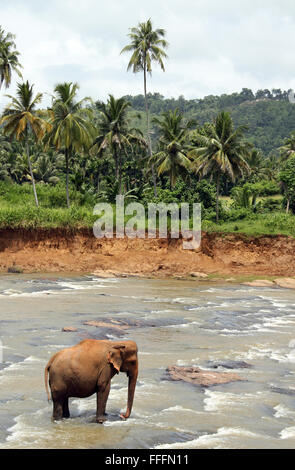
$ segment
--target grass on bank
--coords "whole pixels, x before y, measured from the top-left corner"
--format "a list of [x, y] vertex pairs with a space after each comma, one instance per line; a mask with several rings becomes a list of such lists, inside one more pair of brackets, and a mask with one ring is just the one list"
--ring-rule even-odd
[[[93, 209], [97, 202], [96, 195], [82, 194], [72, 189], [70, 193], [71, 207], [67, 209], [65, 189], [63, 185], [51, 186], [38, 184], [37, 189], [40, 207], [35, 206], [32, 188], [31, 184], [16, 185], [0, 182], [0, 229], [34, 229], [38, 228], [49, 229], [61, 228], [66, 229], [92, 229], [98, 216], [93, 214]], [[234, 233], [243, 234], [247, 236], [274, 235], [287, 235], [295, 237], [295, 215], [287, 215], [283, 211], [257, 214], [252, 218], [229, 222], [222, 222], [218, 225], [212, 221], [202, 220], [202, 230], [211, 233], [215, 232], [225, 234]]]
[[273, 212], [275, 213], [263, 214], [258, 214], [252, 219], [248, 219], [232, 222], [222, 222], [218, 225], [211, 221], [203, 221], [202, 226], [202, 230], [211, 233], [216, 233], [231, 234], [229, 233], [243, 234], [247, 236], [276, 235], [283, 235], [295, 237], [295, 219], [294, 215], [288, 214], [281, 212]]

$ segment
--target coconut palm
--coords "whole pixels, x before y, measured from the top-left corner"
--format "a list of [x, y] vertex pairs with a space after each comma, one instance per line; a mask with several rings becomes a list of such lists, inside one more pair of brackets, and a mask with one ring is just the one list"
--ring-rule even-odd
[[58, 171], [56, 164], [56, 160], [60, 156], [51, 150], [51, 152], [45, 152], [47, 153], [42, 152], [37, 156], [34, 167], [35, 177], [37, 181], [45, 183], [49, 183], [56, 184], [59, 182]]
[[266, 158], [265, 163], [265, 172], [266, 178], [270, 180], [271, 181], [276, 181], [280, 166], [280, 160], [276, 154], [271, 154]]
[[217, 117], [214, 123], [206, 127], [204, 132], [197, 132], [195, 135], [195, 146], [188, 155], [195, 159], [194, 167], [196, 172], [204, 176], [209, 175], [215, 178], [216, 182], [216, 221], [219, 222], [219, 206], [220, 184], [222, 175], [224, 175], [234, 182], [238, 176], [243, 176], [251, 171], [245, 157], [249, 154], [249, 145], [243, 139], [243, 135], [244, 128], [241, 126], [234, 130], [232, 118], [228, 112], [221, 111]]
[[[150, 125], [149, 110], [147, 96], [147, 73], [152, 74], [152, 62], [158, 63], [163, 71], [165, 71], [164, 62], [162, 61], [168, 57], [164, 50], [168, 47], [168, 43], [164, 38], [166, 34], [164, 29], [159, 29], [153, 30], [152, 20], [150, 19], [146, 22], [139, 23], [137, 27], [131, 28], [128, 35], [132, 42], [122, 49], [121, 53], [130, 52], [132, 53], [127, 69], [128, 71], [132, 69], [133, 73], [143, 72], [144, 76], [144, 92], [147, 123], [147, 139], [150, 157], [152, 157], [152, 147], [150, 133]], [[156, 180], [153, 168], [152, 168], [154, 179], [154, 190], [156, 196]]]
[[250, 170], [249, 176], [251, 182], [256, 182], [267, 177], [266, 162], [266, 160], [258, 149], [253, 149], [246, 158], [246, 160], [249, 166]]
[[8, 180], [10, 179], [10, 175], [11, 163], [8, 158], [12, 155], [12, 146], [7, 137], [1, 132], [0, 135], [0, 180]]
[[232, 189], [231, 194], [235, 206], [240, 207], [242, 207], [248, 209], [254, 209], [258, 207], [261, 203], [257, 201], [257, 199], [259, 195], [259, 189], [254, 187], [255, 186], [248, 183], [243, 186], [244, 187], [239, 187], [237, 186]]
[[157, 167], [159, 176], [164, 173], [168, 173], [170, 180], [170, 187], [172, 188], [175, 184], [179, 175], [184, 173], [191, 169], [192, 165], [192, 160], [188, 157], [189, 145], [188, 137], [189, 131], [195, 123], [193, 120], [185, 122], [181, 113], [177, 109], [174, 111], [163, 112], [161, 118], [154, 118], [153, 122], [157, 125], [160, 136], [159, 139], [159, 151], [152, 156], [151, 160], [155, 165]]
[[291, 133], [290, 137], [286, 139], [284, 144], [283, 146], [279, 148], [281, 155], [282, 161], [285, 161], [289, 159], [290, 157], [295, 155], [295, 131]]
[[18, 57], [20, 54], [15, 48], [14, 40], [15, 36], [10, 33], [5, 33], [3, 29], [0, 26], [0, 89], [4, 82], [5, 88], [9, 87], [11, 83], [12, 71], [16, 72], [21, 79], [22, 75], [19, 69], [22, 67], [19, 62]]
[[136, 144], [145, 147], [146, 143], [141, 133], [138, 129], [130, 129], [127, 114], [130, 103], [123, 98], [115, 99], [113, 95], [109, 95], [108, 103], [104, 103], [99, 101], [96, 103], [96, 107], [99, 112], [100, 116], [98, 123], [98, 135], [94, 141], [91, 152], [99, 154], [108, 149], [111, 153], [115, 162], [115, 175], [118, 182], [119, 191], [121, 192], [122, 180], [122, 161], [123, 153], [126, 154], [127, 148], [132, 148], [132, 144]]
[[7, 95], [12, 101], [5, 110], [2, 118], [0, 122], [0, 125], [3, 125], [4, 133], [9, 135], [11, 138], [15, 137], [17, 141], [24, 141], [25, 143], [26, 152], [31, 181], [32, 181], [33, 188], [36, 205], [38, 208], [38, 199], [35, 184], [29, 149], [29, 138], [32, 134], [36, 141], [40, 141], [51, 126], [43, 119], [39, 117], [36, 107], [42, 100], [42, 94], [38, 93], [34, 98], [33, 91], [33, 86], [28, 81], [21, 84], [17, 84], [17, 97]]
[[67, 206], [70, 207], [69, 190], [69, 165], [75, 152], [83, 151], [90, 146], [93, 138], [92, 134], [93, 128], [90, 119], [91, 115], [91, 111], [84, 106], [87, 101], [91, 101], [90, 98], [84, 98], [77, 102], [77, 93], [79, 88], [78, 83], [66, 82], [56, 85], [54, 90], [55, 94], [53, 98], [52, 108], [49, 111], [49, 121], [52, 127], [50, 132], [46, 137], [45, 141], [49, 144], [51, 144], [59, 151], [63, 150], [65, 155], [66, 173], [66, 188]]

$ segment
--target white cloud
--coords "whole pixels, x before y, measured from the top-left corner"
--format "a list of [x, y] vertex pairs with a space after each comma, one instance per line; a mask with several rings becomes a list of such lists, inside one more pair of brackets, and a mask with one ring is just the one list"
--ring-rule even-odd
[[[238, 91], [244, 86], [253, 89], [279, 87], [286, 89], [295, 87], [293, 44], [295, 5], [293, 0], [241, 0], [237, 2], [233, 0], [175, 0], [165, 1], [107, 0], [52, 0], [46, 3], [35, 0], [15, 0], [11, 2], [0, 0], [1, 15], [0, 22], [3, 28], [16, 34], [17, 47], [21, 54], [21, 62], [24, 67], [23, 77], [34, 83], [36, 90], [51, 93], [55, 84], [61, 81], [79, 81], [81, 96], [90, 96], [94, 99], [105, 99], [109, 93], [118, 95], [142, 93], [142, 76], [126, 72], [128, 56], [120, 56], [120, 50], [128, 41], [128, 28], [151, 17], [155, 27], [162, 27], [166, 30], [169, 48], [165, 74], [156, 67], [149, 82], [149, 91], [158, 91], [165, 96], [184, 96], [190, 98], [195, 98], [210, 94]], [[8, 93], [15, 92], [13, 85]]]

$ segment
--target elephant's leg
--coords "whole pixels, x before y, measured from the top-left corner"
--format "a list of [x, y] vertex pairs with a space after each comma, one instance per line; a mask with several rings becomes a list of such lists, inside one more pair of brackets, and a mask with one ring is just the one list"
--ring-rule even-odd
[[97, 407], [96, 418], [96, 422], [101, 423], [105, 422], [106, 420], [106, 415], [105, 410], [106, 412], [106, 406], [108, 398], [110, 392], [111, 382], [109, 381], [106, 385], [98, 387], [97, 396]]
[[61, 399], [54, 399], [53, 402], [53, 419], [56, 420], [61, 420], [63, 417], [63, 400]]
[[63, 418], [68, 418], [70, 417], [69, 406], [69, 402], [68, 404], [69, 399], [67, 396], [64, 400], [63, 405]]

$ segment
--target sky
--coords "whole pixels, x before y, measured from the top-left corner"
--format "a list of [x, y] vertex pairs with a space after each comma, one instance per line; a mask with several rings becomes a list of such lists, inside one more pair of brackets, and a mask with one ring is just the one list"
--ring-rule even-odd
[[[294, 33], [295, 29], [295, 0], [155, 0], [52, 0], [45, 2], [38, 0], [0, 0], [0, 24], [4, 30], [16, 34], [17, 50], [21, 53], [20, 61], [23, 66], [23, 78], [33, 83], [35, 91], [43, 92], [45, 104], [50, 102], [50, 94], [57, 83], [67, 81], [78, 82], [80, 86], [80, 97], [90, 96], [94, 100], [105, 100], [111, 92], [116, 98], [128, 94], [135, 95], [143, 92], [143, 75], [127, 72], [129, 54], [120, 55], [120, 51], [129, 42], [128, 33], [130, 28], [151, 17], [154, 28], [164, 28], [169, 46], [167, 53], [169, 57], [165, 63], [166, 72], [162, 72], [158, 66], [154, 66], [152, 76], [148, 78], [148, 91], [160, 93], [166, 97], [177, 97], [181, 95], [188, 99], [201, 98], [210, 94], [217, 95], [239, 91], [245, 87], [254, 90], [268, 88], [295, 89]], [[7, 92], [13, 95], [18, 77], [14, 76], [13, 84]], [[3, 96], [6, 91], [2, 88], [0, 92], [0, 101], [2, 105], [6, 100]]]

